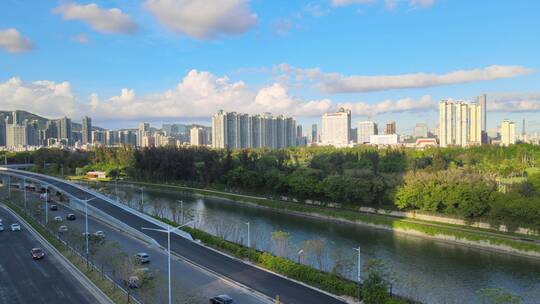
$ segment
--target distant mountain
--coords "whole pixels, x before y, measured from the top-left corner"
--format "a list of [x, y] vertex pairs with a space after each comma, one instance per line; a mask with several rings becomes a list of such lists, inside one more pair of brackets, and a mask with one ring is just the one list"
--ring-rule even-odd
[[[26, 119], [30, 120], [28, 121], [37, 120], [40, 128], [45, 128], [46, 125], [48, 121], [58, 120], [56, 119], [51, 119], [45, 118], [36, 114], [31, 113], [26, 111], [20, 110], [19, 113], [21, 113], [21, 117], [23, 121]], [[80, 131], [82, 130], [82, 126], [80, 123], [76, 123], [72, 121], [72, 131]], [[0, 110], [0, 117], [12, 116], [12, 111], [4, 111]], [[95, 126], [92, 126], [92, 130], [104, 130], [103, 128]]]

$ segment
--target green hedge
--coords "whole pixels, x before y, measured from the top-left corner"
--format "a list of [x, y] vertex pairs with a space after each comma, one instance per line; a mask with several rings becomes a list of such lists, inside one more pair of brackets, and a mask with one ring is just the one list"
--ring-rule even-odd
[[[225, 240], [200, 230], [187, 227], [181, 228], [191, 234], [194, 239], [198, 239], [207, 245], [225, 252], [238, 258], [248, 260], [262, 267], [290, 278], [305, 283], [336, 295], [345, 295], [355, 297], [358, 293], [358, 284], [354, 282], [329, 273], [324, 272], [303, 264], [299, 264], [285, 258], [279, 257], [234, 243]], [[156, 217], [159, 220], [172, 225], [178, 225], [167, 219]]]

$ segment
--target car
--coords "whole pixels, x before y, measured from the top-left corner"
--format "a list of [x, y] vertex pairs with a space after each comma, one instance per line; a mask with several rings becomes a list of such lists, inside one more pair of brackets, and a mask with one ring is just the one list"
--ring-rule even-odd
[[211, 298], [210, 299], [210, 303], [213, 304], [229, 304], [233, 303], [233, 299], [229, 296], [225, 294], [221, 295], [218, 295]]
[[58, 206], [56, 205], [51, 205], [50, 208], [51, 211], [57, 211], [58, 210]]
[[66, 219], [71, 221], [76, 220], [76, 218], [75, 214], [69, 213], [71, 214], [67, 214], [66, 217]]
[[0, 232], [4, 231], [4, 227], [2, 223], [0, 221]]
[[150, 258], [148, 254], [143, 252], [139, 253], [138, 252], [135, 256], [136, 261], [141, 264], [148, 263], [150, 262]]
[[68, 227], [65, 225], [61, 225], [58, 229], [59, 232], [66, 232], [68, 231]]
[[31, 255], [34, 260], [40, 259], [44, 258], [45, 254], [43, 250], [40, 248], [32, 248], [31, 251]]
[[103, 239], [105, 238], [105, 234], [104, 232], [100, 230], [101, 231], [96, 231], [94, 234], [95, 237]]
[[18, 223], [14, 223], [12, 224], [11, 225], [11, 230], [12, 232], [16, 231], [20, 231], [21, 229], [20, 224]]
[[58, 216], [55, 216], [54, 219], [54, 221], [58, 222], [62, 222], [62, 220], [63, 222], [62, 217]]

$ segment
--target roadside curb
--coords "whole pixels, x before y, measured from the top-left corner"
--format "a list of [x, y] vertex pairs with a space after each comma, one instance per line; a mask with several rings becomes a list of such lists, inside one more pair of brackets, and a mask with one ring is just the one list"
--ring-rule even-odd
[[69, 272], [82, 285], [94, 296], [98, 303], [105, 304], [114, 304], [114, 302], [100, 289], [61, 253], [51, 244], [39, 233], [24, 219], [18, 214], [5, 204], [0, 203], [0, 207], [4, 208], [7, 211], [26, 227], [31, 234], [50, 252], [52, 252], [65, 269], [69, 271]]

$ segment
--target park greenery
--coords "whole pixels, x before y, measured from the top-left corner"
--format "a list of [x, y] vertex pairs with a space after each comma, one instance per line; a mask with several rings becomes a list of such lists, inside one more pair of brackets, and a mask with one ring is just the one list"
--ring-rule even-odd
[[136, 149], [129, 147], [107, 148], [101, 146], [86, 152], [70, 152], [62, 150], [44, 149], [29, 153], [7, 155], [13, 162], [30, 159], [35, 165], [35, 170], [53, 174], [75, 174], [82, 175], [89, 170], [105, 170], [109, 177], [152, 182], [176, 182], [196, 187], [259, 195], [281, 199], [356, 210], [363, 206], [379, 209], [412, 210], [460, 218], [472, 222], [480, 220], [490, 222], [495, 228], [504, 223], [511, 230], [520, 227], [540, 230], [540, 147], [526, 144], [519, 144], [508, 147], [486, 146], [463, 148], [433, 148], [424, 150], [402, 149], [377, 149], [370, 147], [359, 147], [338, 149], [329, 147], [299, 147], [275, 150], [263, 149], [229, 150], [218, 150], [205, 148], [171, 147]]

